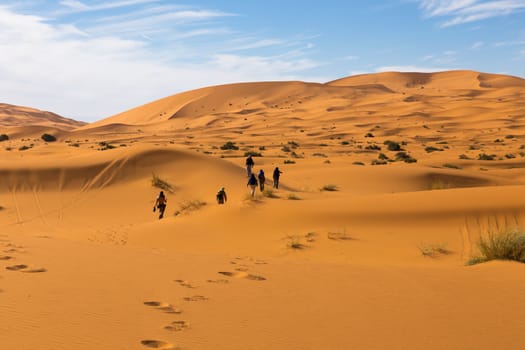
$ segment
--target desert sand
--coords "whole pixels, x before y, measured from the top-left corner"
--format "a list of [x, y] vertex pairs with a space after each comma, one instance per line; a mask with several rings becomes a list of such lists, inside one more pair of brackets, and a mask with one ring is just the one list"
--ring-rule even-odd
[[[490, 231], [525, 226], [525, 79], [464, 70], [434, 73], [385, 73], [354, 76], [323, 84], [299, 82], [261, 82], [208, 87], [171, 96], [88, 125], [27, 108], [0, 105], [0, 134], [9, 135], [0, 145], [0, 349], [40, 350], [211, 349], [522, 349], [525, 324], [520, 312], [525, 306], [525, 265], [516, 262], [498, 261], [468, 266], [469, 259], [477, 255], [477, 241]], [[250, 198], [244, 165], [246, 152], [254, 152], [255, 172], [265, 169], [267, 191]], [[154, 175], [167, 183], [167, 211], [162, 220], [151, 210], [160, 189], [151, 185]], [[215, 203], [215, 193], [223, 185], [229, 197], [225, 206]], [[282, 172], [279, 189], [272, 189], [272, 171], [277, 166]], [[46, 142], [39, 137], [44, 133], [55, 135], [58, 141]]]

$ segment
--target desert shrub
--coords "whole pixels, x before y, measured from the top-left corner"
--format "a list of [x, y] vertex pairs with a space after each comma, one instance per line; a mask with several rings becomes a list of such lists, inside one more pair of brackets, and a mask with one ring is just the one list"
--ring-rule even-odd
[[322, 153], [313, 153], [313, 156], [326, 158], [327, 156], [326, 154]]
[[470, 259], [467, 264], [471, 265], [492, 260], [511, 260], [521, 262], [525, 262], [525, 233], [517, 228], [508, 228], [496, 233], [489, 231], [486, 237], [481, 237], [477, 245], [481, 255]]
[[389, 163], [385, 160], [379, 159], [374, 159], [371, 163], [371, 165], [385, 165]]
[[283, 145], [281, 149], [282, 151], [287, 153], [290, 152], [291, 152], [291, 148], [287, 145]]
[[443, 167], [447, 168], [456, 169], [460, 169], [462, 168], [458, 166], [450, 163], [446, 163], [442, 165], [444, 166]]
[[444, 244], [423, 244], [419, 246], [418, 247], [422, 255], [426, 257], [436, 258], [440, 256], [441, 255], [445, 255], [450, 254], [450, 252], [446, 247]]
[[513, 135], [506, 135], [505, 138], [508, 139], [512, 139], [516, 137]]
[[180, 215], [185, 212], [189, 212], [197, 210], [206, 205], [206, 202], [198, 200], [193, 200], [189, 201], [185, 201], [179, 204], [179, 210], [176, 211], [174, 215], [176, 216]]
[[328, 185], [324, 185], [321, 189], [321, 191], [338, 191], [338, 187], [336, 185], [332, 184], [326, 184]]
[[284, 159], [284, 164], [293, 164], [297, 163], [293, 160], [286, 159], [285, 161]]
[[397, 142], [388, 140], [384, 142], [384, 143], [389, 151], [399, 151], [402, 149], [400, 144]]
[[298, 148], [299, 146], [299, 144], [297, 142], [293, 141], [288, 141], [288, 145], [293, 148]]
[[348, 145], [351, 143], [347, 141], [343, 141], [342, 140], [341, 145]]
[[19, 151], [24, 151], [30, 149], [31, 147], [25, 145], [21, 145], [23, 146], [19, 147]]
[[369, 145], [365, 147], [365, 149], [370, 150], [376, 150], [380, 151], [381, 149], [381, 147], [377, 145]]
[[246, 157], [248, 156], [257, 157], [262, 157], [262, 154], [258, 152], [252, 151], [248, 151], [244, 153], [245, 158]]
[[220, 147], [221, 150], [238, 150], [239, 148], [240, 147], [236, 146], [234, 142], [230, 141], [227, 142], [221, 146]]
[[328, 159], [323, 162], [326, 164], [331, 164], [331, 161]]
[[296, 250], [300, 250], [306, 248], [307, 246], [301, 242], [301, 241], [303, 237], [294, 235], [295, 236], [290, 236], [286, 237], [287, 241], [287, 244], [286, 244], [288, 248]]
[[100, 142], [99, 143], [100, 148], [97, 149], [103, 151], [105, 150], [117, 148], [115, 146], [108, 143], [104, 141]]
[[463, 154], [461, 154], [460, 156], [459, 154], [459, 159], [467, 160], [470, 159], [467, 155]]
[[7, 134], [0, 134], [0, 142], [4, 141], [9, 140], [9, 138]]
[[517, 157], [513, 154], [509, 153], [508, 153], [506, 155], [505, 153], [505, 157], [508, 159], [512, 159]]
[[364, 166], [365, 164], [364, 163], [359, 161], [356, 161], [351, 164], [355, 165]]
[[153, 187], [156, 187], [169, 192], [169, 193], [173, 193], [173, 187], [170, 183], [165, 180], [162, 179], [154, 173], [152, 174], [151, 183]]
[[77, 147], [77, 148], [81, 145], [78, 143], [70, 143], [69, 146], [72, 147]]
[[383, 153], [381, 153], [378, 155], [378, 159], [383, 160], [387, 160], [389, 159], [388, 156]]
[[425, 150], [428, 154], [429, 153], [437, 151], [443, 151], [443, 149], [438, 148], [431, 146], [427, 146], [426, 148], [425, 146]]
[[56, 141], [56, 137], [52, 135], [45, 133], [42, 136], [41, 134], [41, 139], [47, 142], [52, 142]]
[[403, 151], [399, 152], [397, 152], [395, 156], [395, 160], [398, 161], [404, 161], [410, 158], [410, 155], [407, 153]]
[[497, 138], [499, 139], [494, 140], [495, 143], [503, 143], [504, 141], [504, 140]]
[[271, 198], [279, 198], [279, 197], [272, 189], [266, 188], [268, 189], [264, 189], [262, 193], [264, 197]]
[[372, 138], [375, 136], [373, 134], [369, 132], [370, 133], [365, 134], [365, 137], [369, 138], [368, 137]]
[[265, 146], [260, 146], [258, 149], [261, 151], [266, 150]]
[[293, 150], [290, 154], [291, 157], [296, 158], [302, 158], [304, 157], [298, 154], [294, 151]]
[[329, 145], [325, 143], [322, 143], [318, 145], [321, 147], [326, 147]]
[[489, 155], [485, 153], [482, 153], [478, 155], [478, 160], [495, 160], [493, 159], [497, 156], [495, 155]]
[[352, 240], [351, 236], [349, 236], [346, 232], [346, 230], [343, 230], [343, 232], [328, 232], [327, 234], [327, 238], [333, 240], [341, 241], [348, 240]]

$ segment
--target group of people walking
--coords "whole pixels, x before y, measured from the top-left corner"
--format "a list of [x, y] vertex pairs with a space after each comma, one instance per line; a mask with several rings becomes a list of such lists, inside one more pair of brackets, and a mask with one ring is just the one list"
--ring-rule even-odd
[[[263, 193], [266, 180], [265, 174], [263, 169], [261, 169], [256, 177], [252, 170], [255, 164], [251, 155], [249, 155], [246, 160], [246, 168], [248, 179], [247, 187], [250, 186], [251, 190], [251, 195], [253, 198], [258, 184], [261, 191]], [[278, 189], [279, 183], [280, 174], [283, 172], [277, 166], [273, 172], [273, 187]]]
[[[247, 184], [250, 188], [251, 197], [255, 196], [257, 186], [259, 186], [260, 191], [263, 192], [265, 187], [266, 179], [265, 174], [263, 169], [260, 169], [257, 178], [253, 171], [255, 163], [251, 155], [246, 158], [246, 168], [248, 180]], [[163, 218], [167, 203], [167, 199], [163, 191], [160, 191], [153, 208], [154, 213], [158, 208], [159, 212], [159, 219]], [[221, 187], [216, 195], [217, 204], [225, 204], [227, 201], [227, 195], [224, 187]], [[279, 180], [282, 172], [279, 167], [275, 167], [273, 174], [273, 187], [277, 189], [279, 188]]]

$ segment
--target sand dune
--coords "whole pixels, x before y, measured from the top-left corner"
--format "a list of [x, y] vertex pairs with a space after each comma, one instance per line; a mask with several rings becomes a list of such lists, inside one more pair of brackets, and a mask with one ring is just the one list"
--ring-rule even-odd
[[[525, 81], [521, 78], [468, 71], [430, 73], [382, 73], [348, 77], [324, 84], [297, 82], [259, 82], [208, 87], [171, 96], [88, 125], [60, 124], [44, 116], [34, 116], [42, 122], [16, 118], [4, 119], [0, 133], [9, 135], [0, 147], [0, 348], [20, 349], [409, 349], [521, 349], [523, 326], [515, 311], [524, 305], [522, 264], [502, 260], [468, 267], [465, 262], [478, 254], [477, 242], [489, 232], [525, 226], [525, 194]], [[266, 191], [250, 197], [244, 165], [246, 152], [255, 154], [255, 171], [266, 171]], [[152, 186], [153, 179], [162, 180], [168, 201], [165, 217], [160, 221], [153, 205], [160, 188]], [[229, 198], [225, 206], [215, 203], [215, 192], [224, 185]], [[272, 188], [272, 171], [277, 166], [282, 172], [279, 189]], [[58, 137], [56, 142], [46, 142], [39, 137], [46, 132]]]

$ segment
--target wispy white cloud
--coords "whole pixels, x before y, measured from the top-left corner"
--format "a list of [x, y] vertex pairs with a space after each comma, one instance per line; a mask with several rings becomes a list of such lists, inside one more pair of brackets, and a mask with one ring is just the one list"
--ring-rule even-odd
[[159, 2], [159, 0], [134, 0], [112, 1], [106, 1], [96, 5], [90, 5], [80, 1], [76, 0], [63, 0], [59, 3], [65, 7], [72, 12], [78, 12], [97, 11], [131, 6], [144, 4], [151, 3]]
[[446, 27], [483, 20], [495, 17], [503, 16], [522, 11], [525, 9], [525, 0], [492, 0], [488, 1], [478, 0], [420, 0], [420, 7], [426, 17], [451, 17], [440, 25]]
[[482, 41], [478, 41], [471, 45], [470, 49], [473, 50], [478, 49], [484, 46], [486, 44]]
[[430, 67], [420, 66], [408, 65], [404, 65], [402, 66], [386, 66], [378, 67], [374, 70], [377, 72], [387, 72], [391, 71], [402, 72], [434, 72], [450, 70], [450, 68], [440, 67]]
[[[222, 27], [222, 34], [207, 21], [215, 15], [222, 16], [220, 12], [207, 10], [179, 13], [180, 18], [194, 18], [192, 25], [175, 27], [170, 39], [180, 39], [179, 47], [169, 46], [160, 49], [152, 44], [158, 37], [147, 39], [141, 35], [134, 36], [122, 35], [115, 29], [97, 32], [93, 31], [92, 22], [80, 27], [66, 22], [49, 20], [47, 17], [23, 14], [8, 7], [0, 5], [0, 96], [5, 102], [45, 109], [70, 117], [90, 121], [102, 118], [174, 93], [205, 86], [243, 81], [304, 79], [309, 70], [321, 65], [307, 56], [305, 51], [288, 47], [285, 40], [257, 38], [252, 46], [256, 48], [270, 45], [281, 46], [279, 52], [268, 57], [251, 51], [241, 54], [233, 54], [226, 52], [220, 39], [214, 47], [197, 48], [184, 41], [199, 36], [221, 35], [230, 39], [232, 30]], [[188, 51], [199, 59], [185, 60], [179, 58]], [[200, 25], [200, 18], [206, 18], [206, 26]], [[142, 27], [149, 25], [152, 20], [148, 18]], [[125, 20], [122, 29], [130, 25]], [[150, 31], [160, 30], [153, 25]], [[317, 76], [318, 81], [329, 80]], [[71, 2], [70, 6], [82, 6]], [[295, 46], [304, 48], [304, 44]]]

